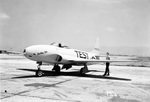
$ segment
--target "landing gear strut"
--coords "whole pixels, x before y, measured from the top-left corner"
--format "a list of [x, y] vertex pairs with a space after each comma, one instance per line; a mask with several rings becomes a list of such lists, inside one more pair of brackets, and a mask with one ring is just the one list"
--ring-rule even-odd
[[38, 69], [35, 74], [36, 74], [37, 77], [39, 77], [43, 76], [44, 73], [41, 71], [40, 66], [42, 65], [38, 65], [37, 67]]
[[85, 73], [89, 72], [87, 65], [85, 64], [83, 68], [80, 69], [80, 75], [85, 75]]
[[57, 64], [55, 64], [52, 70], [53, 71], [57, 74], [61, 73], [60, 72], [60, 66]]

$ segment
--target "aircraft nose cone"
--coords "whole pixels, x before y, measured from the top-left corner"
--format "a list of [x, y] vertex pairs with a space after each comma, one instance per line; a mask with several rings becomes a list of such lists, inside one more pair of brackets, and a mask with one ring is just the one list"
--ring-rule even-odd
[[27, 57], [27, 49], [26, 47], [23, 51], [24, 56]]
[[28, 48], [25, 48], [23, 52], [25, 57], [28, 57], [26, 58], [31, 57], [32, 53], [32, 49], [30, 47], [26, 47]]
[[26, 56], [26, 49], [23, 50], [23, 55]]
[[23, 53], [26, 53], [26, 49], [24, 49]]
[[28, 48], [24, 48], [26, 49], [24, 50], [26, 54], [31, 54], [32, 53], [32, 49], [34, 48], [31, 47], [26, 47]]

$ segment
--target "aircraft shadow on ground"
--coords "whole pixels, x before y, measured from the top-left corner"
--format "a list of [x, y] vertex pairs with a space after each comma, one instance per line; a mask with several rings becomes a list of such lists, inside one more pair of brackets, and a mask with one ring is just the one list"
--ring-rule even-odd
[[[123, 78], [108, 76], [105, 77], [101, 75], [94, 75], [90, 74], [80, 75], [79, 71], [65, 72], [61, 71], [59, 75], [54, 73], [53, 71], [43, 70], [42, 70], [44, 74], [42, 77], [49, 76], [53, 77], [64, 76], [74, 76], [78, 77], [93, 78], [103, 79], [118, 80], [127, 81], [131, 81], [131, 79]], [[37, 76], [33, 75], [25, 75], [27, 76], [22, 76], [14, 77], [11, 79], [24, 78], [34, 78], [32, 77], [39, 78]], [[36, 72], [36, 69], [17, 69], [20, 70], [27, 71]], [[89, 70], [92, 71], [97, 72], [94, 70]]]

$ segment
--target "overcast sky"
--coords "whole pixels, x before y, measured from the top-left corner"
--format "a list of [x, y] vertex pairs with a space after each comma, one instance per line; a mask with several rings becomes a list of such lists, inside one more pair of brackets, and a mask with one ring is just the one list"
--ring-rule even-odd
[[114, 46], [118, 47], [118, 46], [141, 47], [150, 47], [150, 0], [0, 0], [0, 49], [8, 49], [12, 48], [15, 50], [22, 50], [26, 47], [37, 44], [49, 44], [53, 42], [63, 42], [69, 45], [74, 48], [83, 48], [81, 49], [92, 47], [95, 41], [96, 37], [99, 37], [101, 46]]

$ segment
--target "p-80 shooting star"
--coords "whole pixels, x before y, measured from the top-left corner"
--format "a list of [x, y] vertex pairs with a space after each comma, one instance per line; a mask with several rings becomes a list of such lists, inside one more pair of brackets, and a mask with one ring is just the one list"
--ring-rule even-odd
[[[53, 43], [50, 45], [35, 45], [28, 47], [24, 49], [24, 56], [29, 59], [37, 62], [38, 66], [37, 65], [38, 70], [36, 72], [36, 76], [42, 76], [44, 74], [40, 68], [40, 66], [45, 64], [52, 65], [54, 66], [52, 70], [56, 73], [59, 74], [61, 69], [68, 69], [72, 67], [73, 66], [82, 66], [84, 67], [80, 69], [80, 74], [83, 75], [88, 72], [89, 72], [88, 69], [87, 65], [91, 65], [100, 63], [109, 62], [126, 62], [130, 60], [123, 61], [115, 60], [101, 60], [100, 55], [99, 44], [99, 40], [97, 37], [95, 44], [95, 45], [92, 51], [90, 52], [83, 51], [75, 49], [68, 48], [68, 47], [59, 43]], [[60, 65], [62, 65], [62, 68], [60, 68], [59, 64]]]

